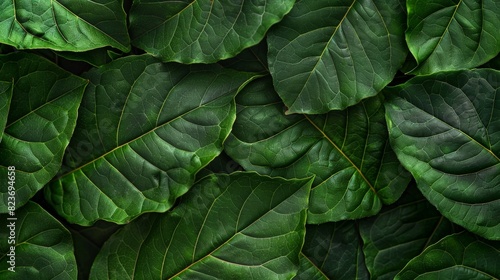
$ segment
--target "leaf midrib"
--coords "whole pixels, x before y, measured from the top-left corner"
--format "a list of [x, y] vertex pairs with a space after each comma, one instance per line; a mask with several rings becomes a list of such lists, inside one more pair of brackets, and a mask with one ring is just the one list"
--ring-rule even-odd
[[370, 182], [365, 176], [364, 174], [358, 166], [340, 149], [333, 141], [328, 135], [311, 120], [308, 116], [304, 114], [304, 116], [321, 134], [342, 156], [344, 158], [354, 167], [356, 171], [362, 178], [367, 184], [373, 192], [373, 193], [377, 194], [377, 192], [373, 185]]

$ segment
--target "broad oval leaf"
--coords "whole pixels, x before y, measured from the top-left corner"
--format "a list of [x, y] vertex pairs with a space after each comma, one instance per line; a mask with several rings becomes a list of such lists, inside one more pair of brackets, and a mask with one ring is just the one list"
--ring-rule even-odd
[[88, 225], [99, 219], [120, 223], [125, 223], [144, 212], [163, 212], [169, 209], [175, 200], [189, 189], [194, 181], [195, 174], [221, 152], [223, 142], [229, 133], [235, 118], [234, 96], [252, 75], [215, 66], [189, 66], [177, 64], [164, 64], [147, 55], [122, 58], [89, 72], [86, 76], [90, 82], [83, 100], [76, 132], [68, 148], [65, 165], [57, 180], [53, 181], [46, 190], [46, 198], [62, 216], [72, 223]]
[[389, 204], [397, 200], [409, 182], [409, 175], [399, 163], [389, 146], [383, 106], [381, 97], [374, 97], [344, 111], [333, 111], [328, 114], [311, 116], [303, 115], [286, 115], [284, 106], [275, 92], [269, 79], [261, 79], [249, 84], [237, 97], [238, 109], [237, 118], [232, 132], [225, 144], [225, 152], [243, 166], [244, 170], [253, 170], [263, 174], [293, 178], [302, 178], [315, 175], [314, 187], [311, 194], [308, 218], [308, 223], [320, 223], [365, 217], [376, 214], [380, 210], [382, 203]]
[[319, 225], [307, 225], [305, 242], [302, 251], [301, 268], [298, 273], [293, 279], [298, 280], [343, 279], [347, 280], [358, 279], [371, 279], [365, 264], [365, 260], [362, 249], [362, 241], [359, 235], [357, 224], [353, 221], [343, 221], [336, 223], [327, 223]]
[[304, 240], [307, 202], [312, 180], [285, 180], [281, 178], [272, 178], [249, 172], [238, 172], [230, 175], [211, 175], [199, 181], [186, 196], [182, 197], [182, 203], [172, 211], [164, 214], [146, 214], [127, 225], [108, 240], [95, 260], [91, 273], [91, 279], [289, 279], [295, 275], [299, 263], [298, 256]]
[[262, 0], [258, 1], [230, 0], [167, 0], [163, 1], [149, 0], [134, 0], [130, 15], [130, 29], [132, 40], [132, 44], [165, 61], [175, 61], [185, 63], [211, 63], [234, 56], [244, 49], [260, 42], [270, 27], [281, 20], [284, 15], [289, 12], [296, 0]]
[[496, 279], [500, 278], [500, 268], [498, 261], [500, 254], [500, 242], [484, 240], [476, 236], [464, 231], [464, 232], [448, 236], [442, 239], [438, 242], [430, 246], [421, 254], [410, 261], [407, 265], [395, 278], [396, 280], [417, 279], [446, 279], [467, 280], [471, 279], [486, 280]]
[[7, 121], [13, 89], [13, 84], [12, 82], [8, 82], [0, 81], [0, 144], [2, 139], [2, 138], [5, 128]]
[[421, 192], [448, 219], [488, 239], [500, 239], [500, 93], [500, 72], [487, 69], [438, 73], [434, 75], [414, 78], [406, 83], [391, 90], [386, 105], [387, 121], [392, 145], [400, 161], [413, 175]]
[[500, 52], [500, 34], [498, 30], [498, 16], [500, 12], [500, 2], [493, 0], [485, 0], [481, 1], [471, 0], [407, 0], [408, 18], [408, 28], [406, 32], [406, 40], [409, 48], [419, 65], [410, 72], [414, 74], [428, 74], [441, 71], [462, 69], [476, 67], [488, 61]]
[[385, 208], [376, 216], [359, 221], [359, 232], [363, 240], [363, 250], [365, 257], [366, 266], [370, 274], [370, 279], [383, 279], [392, 280], [397, 273], [413, 258], [420, 254], [426, 248], [444, 237], [457, 231], [458, 227], [445, 218], [424, 198], [415, 185], [410, 185], [400, 199], [395, 203]]
[[[73, 250], [73, 242], [70, 232], [57, 220], [36, 203], [30, 201], [21, 208], [16, 211], [14, 216], [6, 215], [0, 215], [2, 222], [2, 229], [0, 232], [0, 279], [77, 279], [77, 269], [76, 262]], [[10, 271], [11, 264], [15, 265], [14, 272]], [[15, 234], [11, 236], [11, 230], [15, 228]], [[9, 244], [10, 240], [16, 244]], [[8, 262], [14, 260], [12, 264]], [[10, 257], [14, 255], [13, 259]], [[10, 247], [13, 246], [14, 250]]]
[[289, 14], [268, 35], [269, 55], [269, 66], [276, 90], [287, 106], [290, 113], [306, 113], [310, 114], [325, 113], [334, 109], [343, 109], [358, 102], [362, 99], [375, 95], [389, 83], [403, 63], [407, 53], [404, 41], [405, 13], [400, 0], [377, 1], [367, 0], [343, 0], [339, 1], [323, 0], [298, 0]]
[[130, 50], [130, 41], [127, 30], [125, 13], [122, 0], [102, 0], [98, 1], [84, 0], [23, 1], [16, 0], [14, 1], [0, 1], [0, 42], [11, 45], [19, 49], [50, 49], [62, 51], [75, 51], [79, 52], [107, 46], [111, 46], [126, 52]]
[[[0, 178], [7, 178], [8, 166], [14, 166], [16, 170], [15, 186], [16, 190], [15, 200], [16, 207], [22, 206], [39, 190], [56, 175], [61, 166], [63, 155], [75, 128], [78, 110], [87, 81], [86, 81], [63, 70], [56, 65], [36, 55], [24, 53], [12, 53], [12, 54], [0, 56], [0, 80], [13, 82], [12, 97], [9, 110], [8, 117], [0, 145]], [[5, 213], [7, 209], [7, 188], [2, 188], [0, 192], [0, 213]]]

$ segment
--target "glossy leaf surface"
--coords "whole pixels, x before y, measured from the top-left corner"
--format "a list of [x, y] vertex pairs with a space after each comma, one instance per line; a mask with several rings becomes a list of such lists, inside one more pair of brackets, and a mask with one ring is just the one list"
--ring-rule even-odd
[[362, 241], [358, 231], [357, 225], [352, 221], [344, 221], [336, 223], [327, 223], [319, 225], [308, 225], [305, 242], [302, 250], [303, 256], [301, 268], [294, 280], [302, 279], [306, 280], [333, 279], [343, 279], [347, 280], [356, 279], [371, 279], [366, 267], [362, 249]]
[[[0, 278], [20, 280], [27, 279], [77, 279], [77, 274], [76, 263], [73, 248], [73, 243], [70, 232], [57, 220], [53, 217], [40, 206], [33, 202], [28, 202], [26, 205], [16, 211], [14, 216], [0, 215], [2, 222], [2, 231], [0, 231]], [[11, 246], [14, 246], [15, 273], [7, 269], [12, 266], [8, 263], [11, 258]], [[9, 224], [11, 227], [14, 222], [15, 232], [14, 239], [9, 239], [10, 235], [10, 231]], [[7, 240], [15, 240], [15, 245], [9, 244]], [[14, 218], [17, 220], [8, 220], [8, 218]]]
[[490, 239], [500, 239], [500, 110], [500, 90], [500, 72], [485, 69], [467, 71], [440, 73], [430, 76], [414, 78], [402, 85], [391, 90], [389, 100], [386, 104], [387, 119], [392, 145], [402, 164], [413, 174], [422, 193], [445, 217], [475, 233]]
[[315, 175], [314, 187], [311, 193], [308, 222], [313, 223], [320, 223], [365, 217], [376, 214], [384, 203], [388, 204], [394, 202], [401, 194], [409, 181], [409, 174], [402, 168], [389, 146], [382, 102], [381, 97], [374, 97], [344, 111], [333, 111], [329, 114], [309, 116], [305, 115], [286, 115], [284, 106], [274, 91], [269, 79], [260, 79], [250, 84], [237, 97], [238, 109], [237, 118], [232, 132], [225, 144], [226, 153], [248, 170], [253, 170], [263, 174], [293, 178], [302, 178]]
[[6, 82], [0, 81], [0, 144], [7, 121], [12, 95], [13, 87], [13, 83], [11, 82]]
[[234, 56], [244, 49], [260, 42], [270, 27], [281, 19], [293, 6], [295, 0], [265, 0], [261, 1], [227, 0], [185, 0], [181, 1], [171, 0], [162, 1], [148, 0], [135, 0], [130, 15], [130, 30], [133, 44], [151, 54], [159, 57], [164, 61], [175, 61], [185, 63], [211, 63]]
[[476, 67], [488, 61], [500, 52], [500, 34], [498, 30], [498, 14], [500, 14], [500, 2], [493, 0], [478, 1], [474, 0], [407, 0], [408, 18], [408, 28], [406, 32], [406, 41], [411, 52], [419, 65], [411, 72], [415, 74], [428, 74], [440, 71], [453, 70]]
[[363, 250], [365, 257], [366, 266], [370, 272], [370, 279], [383, 279], [392, 280], [397, 273], [413, 258], [420, 254], [426, 248], [447, 235], [455, 232], [457, 226], [453, 224], [441, 215], [422, 195], [418, 190], [415, 185], [410, 185], [400, 199], [394, 204], [383, 209], [377, 216], [359, 221], [359, 231], [363, 241]]
[[[24, 53], [15, 53], [7, 55], [0, 56], [0, 81], [13, 82], [13, 91], [7, 120], [0, 147], [0, 178], [7, 178], [8, 166], [14, 166], [16, 170], [15, 186], [16, 190], [16, 207], [22, 206], [39, 190], [56, 175], [61, 166], [63, 155], [75, 128], [78, 110], [86, 84], [86, 81], [63, 70], [56, 65], [36, 55]], [[7, 189], [2, 187], [0, 191], [0, 213], [6, 213]]]
[[46, 197], [59, 213], [69, 221], [83, 225], [88, 225], [99, 219], [120, 223], [125, 223], [144, 212], [163, 212], [169, 209], [175, 200], [191, 187], [196, 173], [218, 155], [222, 149], [222, 143], [228, 135], [235, 118], [234, 96], [252, 75], [211, 66], [192, 67], [178, 64], [164, 64], [147, 55], [119, 59], [105, 66], [90, 71], [86, 76], [90, 80], [80, 112], [80, 117], [76, 132], [68, 149], [64, 168], [56, 181], [52, 182], [46, 192]]
[[164, 214], [152, 214], [144, 215], [127, 225], [113, 236], [104, 246], [93, 265], [91, 279], [249, 279], [249, 275], [256, 279], [290, 279], [296, 273], [299, 262], [298, 258], [304, 238], [307, 201], [312, 180], [288, 180], [261, 176], [254, 173], [235, 173], [231, 175], [211, 175], [199, 181], [186, 196], [182, 197], [182, 203], [172, 211]]
[[467, 232], [463, 232], [458, 234], [447, 236], [435, 244], [429, 247], [420, 255], [410, 261], [407, 266], [394, 278], [398, 280], [413, 279], [455, 279], [460, 280], [473, 279], [484, 280], [496, 279], [500, 278], [500, 267], [498, 264], [498, 259], [500, 255], [500, 242], [496, 241], [487, 241], [480, 238]]
[[404, 9], [399, 0], [382, 1], [360, 0], [343, 0], [339, 1], [321, 0], [312, 1], [298, 0], [288, 15], [268, 35], [269, 53], [269, 65], [276, 90], [287, 106], [290, 113], [304, 113], [313, 114], [324, 113], [336, 109], [343, 109], [358, 102], [362, 99], [375, 95], [390, 82], [404, 61], [406, 54], [404, 39], [405, 16]]
[[84, 0], [24, 1], [20, 0], [13, 1], [0, 1], [0, 42], [11, 45], [19, 49], [50, 49], [64, 51], [84, 51], [107, 46], [111, 46], [126, 52], [130, 49], [130, 41], [127, 30], [125, 13], [122, 0], [102, 0], [98, 1]]

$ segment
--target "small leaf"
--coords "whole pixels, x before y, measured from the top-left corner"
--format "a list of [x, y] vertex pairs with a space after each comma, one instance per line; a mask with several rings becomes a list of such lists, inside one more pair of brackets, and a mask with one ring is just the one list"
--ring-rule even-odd
[[99, 254], [92, 268], [90, 279], [290, 279], [297, 271], [299, 261], [298, 256], [304, 239], [306, 210], [311, 180], [288, 180], [266, 177], [251, 173], [238, 172], [230, 175], [211, 175], [199, 181], [186, 196], [182, 197], [182, 203], [172, 211], [164, 214], [146, 214], [125, 226], [107, 241]]
[[474, 0], [407, 0], [408, 18], [408, 28], [406, 32], [406, 41], [411, 52], [419, 65], [410, 73], [421, 75], [443, 71], [470, 68], [478, 66], [488, 61], [500, 52], [500, 34], [498, 30], [498, 14], [500, 14], [500, 2], [493, 0], [478, 1]]
[[374, 215], [381, 209], [382, 203], [389, 204], [395, 202], [404, 190], [410, 179], [409, 173], [402, 168], [389, 146], [383, 106], [382, 97], [375, 97], [342, 111], [335, 111], [322, 115], [286, 115], [286, 109], [275, 92], [269, 79], [261, 79], [249, 84], [237, 97], [238, 109], [237, 118], [232, 132], [225, 144], [225, 152], [247, 170], [252, 170], [264, 174], [289, 178], [303, 178], [316, 175], [310, 201], [308, 223], [320, 223], [359, 218]]
[[219, 154], [222, 149], [222, 143], [229, 133], [235, 118], [234, 98], [239, 90], [253, 75], [248, 73], [238, 72], [215, 66], [190, 66], [178, 64], [164, 64], [147, 55], [118, 59], [109, 64], [91, 71], [85, 75], [90, 81], [82, 105], [76, 132], [68, 148], [63, 169], [59, 175], [46, 189], [46, 198], [61, 215], [70, 222], [88, 226], [97, 220], [105, 220], [121, 224], [125, 223], [145, 212], [163, 212], [169, 209], [177, 198], [185, 193], [194, 182], [195, 174]]
[[[86, 84], [86, 81], [61, 69], [54, 64], [36, 55], [25, 53], [14, 53], [0, 56], [0, 81], [13, 82], [13, 89], [8, 118], [0, 146], [0, 178], [7, 178], [8, 166], [14, 166], [16, 170], [15, 186], [16, 190], [16, 207], [22, 206], [39, 190], [54, 177], [60, 168], [64, 152], [73, 133], [76, 123], [77, 113]], [[0, 213], [5, 213], [7, 209], [7, 192], [5, 187], [0, 192]]]
[[488, 280], [500, 278], [500, 268], [498, 261], [500, 254], [500, 242], [490, 241], [484, 240], [476, 236], [464, 231], [464, 232], [448, 236], [442, 239], [437, 243], [430, 246], [421, 254], [410, 261], [406, 266], [395, 278], [396, 280], [415, 279], [458, 279], [456, 280], [481, 279]]
[[371, 279], [366, 268], [362, 248], [362, 242], [355, 222], [351, 221], [344, 221], [336, 223], [327, 223], [319, 225], [308, 225], [305, 242], [302, 251], [303, 256], [301, 262], [301, 268], [294, 280], [305, 279], [303, 280], [330, 279], [343, 279], [347, 280], [356, 279]]
[[321, 0], [298, 0], [289, 14], [270, 33], [268, 37], [270, 70], [276, 90], [288, 108], [290, 113], [301, 113], [314, 114], [325, 113], [331, 110], [344, 109], [349, 106], [356, 104], [361, 100], [375, 95], [389, 83], [405, 60], [407, 51], [404, 42], [405, 14], [404, 9], [399, 0], [380, 1], [358, 0], [343, 0], [339, 1]]
[[54, 0], [50, 1], [0, 1], [0, 42], [11, 45], [19, 49], [51, 49], [61, 51], [75, 51], [80, 52], [107, 46], [111, 46], [126, 52], [131, 48], [126, 23], [126, 17], [123, 7], [123, 0], [102, 0], [98, 1], [82, 0]]
[[371, 279], [383, 279], [392, 280], [397, 273], [414, 257], [420, 254], [427, 247], [447, 235], [455, 232], [455, 226], [445, 218], [431, 205], [427, 201], [418, 190], [415, 185], [410, 185], [403, 196], [394, 204], [383, 209], [377, 216], [359, 221], [359, 231], [364, 243], [364, 252], [366, 265], [370, 273]]
[[[2, 229], [0, 232], [0, 279], [77, 279], [77, 273], [75, 257], [73, 251], [73, 243], [70, 232], [63, 225], [37, 204], [30, 201], [24, 206], [16, 211], [14, 216], [0, 215], [2, 223]], [[14, 255], [15, 268], [13, 272], [8, 268], [12, 266], [8, 263], [12, 258], [8, 255]], [[15, 245], [8, 243], [8, 240], [15, 240]], [[15, 234], [11, 235], [11, 231], [15, 226]], [[8, 220], [8, 218], [14, 218], [18, 220]], [[15, 247], [12, 254], [12, 250], [11, 245]], [[10, 239], [12, 235], [14, 239]]]
[[488, 69], [439, 73], [429, 76], [413, 78], [406, 83], [390, 90], [386, 107], [387, 120], [392, 146], [402, 164], [412, 173], [421, 192], [445, 217], [473, 232], [489, 239], [500, 240], [500, 90], [500, 72]]
[[226, 0], [167, 0], [163, 1], [149, 0], [135, 0], [130, 13], [130, 29], [133, 45], [138, 47], [155, 56], [159, 57], [164, 61], [174, 61], [184, 63], [211, 63], [234, 56], [244, 49], [257, 44], [263, 39], [268, 29], [290, 11], [296, 0], [264, 0], [260, 1]]

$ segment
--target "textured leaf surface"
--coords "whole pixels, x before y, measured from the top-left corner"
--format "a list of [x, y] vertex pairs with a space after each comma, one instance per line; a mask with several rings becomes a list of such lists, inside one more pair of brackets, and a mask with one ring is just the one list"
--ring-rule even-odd
[[200, 180], [182, 200], [181, 204], [171, 212], [163, 214], [145, 214], [124, 227], [107, 242], [98, 256], [92, 268], [91, 279], [261, 279], [290, 279], [296, 273], [299, 262], [298, 258], [305, 234], [306, 209], [311, 180], [288, 180], [261, 176], [254, 173], [234, 173], [230, 175], [212, 175]]
[[[26, 205], [16, 211], [15, 216], [17, 220], [13, 221], [6, 220], [13, 216], [4, 215], [0, 215], [2, 222], [2, 229], [0, 232], [0, 278], [20, 280], [29, 279], [38, 279], [42, 280], [49, 279], [77, 279], [77, 271], [75, 257], [73, 251], [73, 242], [70, 233], [63, 225], [37, 204], [29, 201]], [[10, 260], [10, 245], [7, 240], [10, 235], [10, 229], [6, 227], [12, 222], [15, 222], [15, 272], [9, 271], [10, 265], [6, 262]]]
[[394, 202], [401, 195], [409, 181], [409, 174], [402, 168], [389, 146], [383, 108], [381, 97], [374, 97], [344, 111], [333, 111], [329, 114], [309, 116], [305, 115], [286, 115], [284, 106], [272, 88], [271, 82], [267, 79], [260, 79], [250, 84], [238, 96], [238, 116], [231, 134], [225, 144], [226, 153], [248, 170], [253, 170], [263, 174], [293, 178], [300, 178], [315, 175], [314, 187], [311, 193], [311, 202], [309, 207], [308, 222], [319, 223], [364, 217], [376, 214], [384, 203], [388, 204]]
[[409, 48], [418, 63], [418, 67], [412, 71], [416, 74], [428, 74], [440, 71], [461, 69], [479, 66], [495, 56], [500, 52], [500, 34], [498, 30], [498, 14], [500, 14], [500, 2], [493, 0], [478, 1], [474, 0], [407, 0], [408, 18], [408, 28], [406, 32], [406, 40]]
[[12, 96], [13, 86], [12, 82], [6, 82], [0, 81], [0, 143], [2, 138], [3, 134], [7, 121], [10, 105]]
[[469, 279], [488, 280], [500, 278], [500, 268], [498, 261], [500, 254], [500, 242], [496, 241], [487, 241], [464, 231], [464, 232], [448, 236], [426, 249], [422, 254], [411, 260], [405, 268], [394, 278], [398, 280], [413, 279], [450, 279], [465, 280]]
[[302, 279], [307, 280], [332, 279], [343, 279], [347, 280], [358, 279], [371, 279], [366, 267], [362, 249], [362, 242], [356, 223], [352, 221], [344, 221], [336, 223], [327, 223], [319, 225], [308, 225], [305, 242], [302, 250], [303, 256], [301, 268], [294, 280]]
[[0, 42], [11, 45], [19, 49], [51, 49], [65, 51], [84, 51], [107, 46], [111, 46], [126, 52], [130, 49], [130, 40], [128, 34], [122, 0], [101, 0], [97, 1], [85, 0], [67, 0], [37, 1], [15, 0], [13, 1], [0, 1]]
[[[8, 55], [0, 56], [0, 80], [12, 82], [14, 85], [8, 118], [0, 146], [0, 178], [7, 178], [7, 166], [15, 166], [16, 172], [15, 186], [16, 190], [16, 206], [19, 207], [26, 203], [33, 195], [55, 176], [61, 166], [63, 155], [75, 128], [78, 109], [87, 82], [82, 79], [63, 70], [50, 62], [35, 55], [24, 53], [14, 53]], [[7, 197], [6, 188], [2, 188], [0, 192], [0, 213], [5, 213], [7, 209], [6, 205]]]
[[275, 88], [291, 113], [325, 113], [334, 109], [343, 109], [358, 102], [362, 99], [375, 95], [390, 82], [404, 61], [406, 54], [404, 39], [405, 14], [399, 0], [382, 1], [362, 0], [343, 0], [339, 1], [321, 0], [310, 1], [298, 0], [288, 15], [268, 35], [269, 53], [269, 64]]
[[86, 74], [90, 81], [83, 101], [76, 132], [69, 146], [64, 167], [57, 181], [52, 182], [46, 192], [46, 197], [60, 214], [72, 223], [87, 225], [99, 219], [123, 224], [144, 212], [163, 212], [169, 209], [177, 197], [185, 193], [192, 186], [196, 173], [218, 155], [235, 119], [234, 97], [242, 85], [251, 78], [250, 74], [223, 69], [215, 66], [193, 67], [177, 64], [164, 64], [147, 55], [125, 57]]
[[269, 28], [281, 19], [293, 6], [295, 0], [264, 0], [260, 1], [228, 0], [167, 0], [163, 1], [147, 0], [135, 0], [130, 13], [130, 30], [133, 44], [151, 54], [161, 57], [163, 61], [175, 61], [185, 63], [210, 63], [235, 56], [244, 49], [260, 42]]
[[471, 231], [489, 239], [500, 239], [500, 90], [500, 72], [482, 69], [467, 71], [440, 73], [430, 76], [414, 78], [402, 85], [392, 89], [389, 100], [386, 104], [387, 119], [392, 145], [402, 164], [413, 174], [422, 193], [445, 217]]
[[415, 185], [411, 185], [399, 200], [395, 204], [383, 209], [377, 216], [359, 221], [359, 231], [363, 240], [364, 246], [363, 250], [365, 257], [366, 266], [370, 272], [370, 279], [383, 279], [392, 280], [397, 273], [413, 258], [420, 254], [427, 247], [431, 245], [447, 235], [455, 232], [455, 226], [438, 212], [422, 195], [418, 190]]

